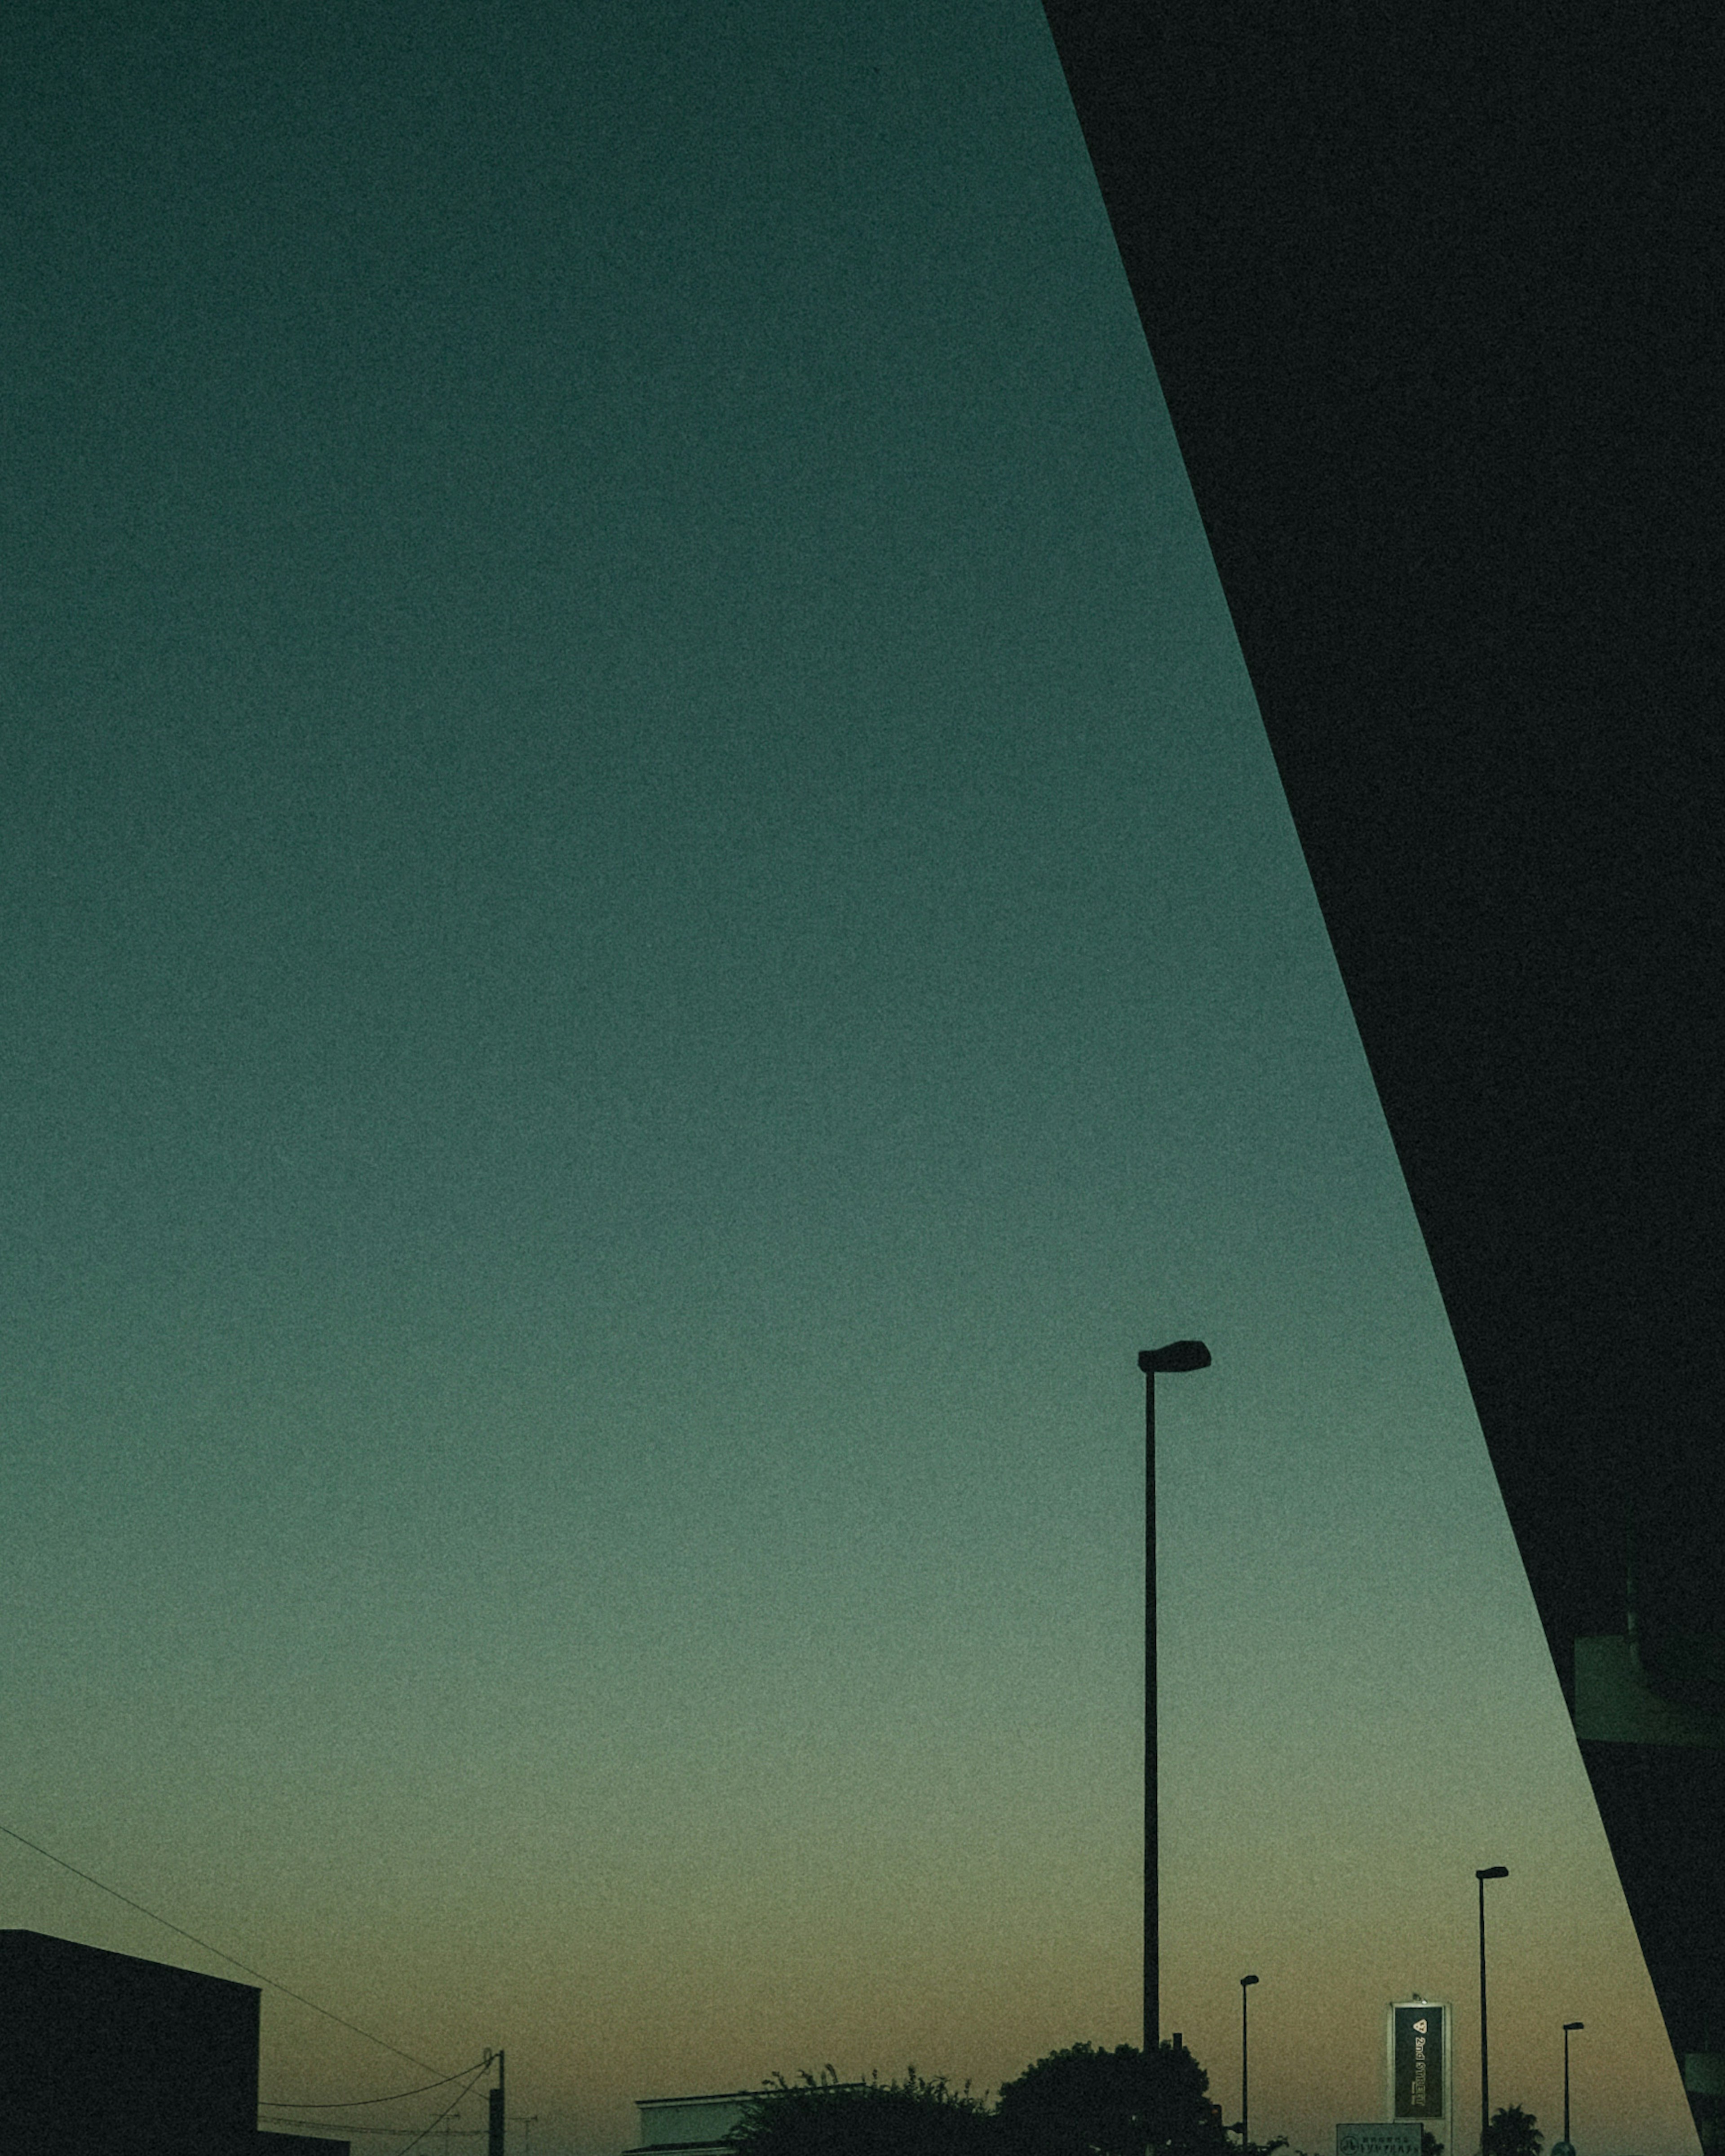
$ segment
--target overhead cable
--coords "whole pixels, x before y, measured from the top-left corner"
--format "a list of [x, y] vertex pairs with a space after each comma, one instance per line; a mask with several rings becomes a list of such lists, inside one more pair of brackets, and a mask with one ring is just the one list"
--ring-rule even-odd
[[439, 2071], [434, 2064], [407, 2052], [211, 1944], [2, 1823], [0, 1832], [37, 1853], [208, 1953], [290, 1997], [321, 2015], [424, 2069], [436, 2073]]
[[455, 2111], [457, 2106], [469, 2092], [482, 2073], [488, 2071], [491, 2062], [489, 2057], [475, 2072], [465, 2086], [413, 2141], [409, 2142], [401, 2153], [401, 2156], [411, 2156], [411, 2153], [431, 2133]]
[[403, 2100], [446, 2085], [483, 2069], [490, 2061], [487, 2058], [473, 2068], [463, 2069], [439, 2081], [390, 2096], [349, 2100], [339, 2102], [259, 2099], [260, 2108], [304, 2110], [360, 2107], [366, 2105], [387, 2103]]

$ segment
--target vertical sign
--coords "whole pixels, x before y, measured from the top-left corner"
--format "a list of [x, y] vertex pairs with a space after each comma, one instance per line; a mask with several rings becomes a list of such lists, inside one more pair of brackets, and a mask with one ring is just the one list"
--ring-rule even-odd
[[1452, 2012], [1448, 2003], [1416, 1999], [1392, 2003], [1389, 2009], [1387, 2111], [1391, 2120], [1417, 2122], [1440, 2139], [1439, 2127], [1446, 2127], [1452, 2110]]

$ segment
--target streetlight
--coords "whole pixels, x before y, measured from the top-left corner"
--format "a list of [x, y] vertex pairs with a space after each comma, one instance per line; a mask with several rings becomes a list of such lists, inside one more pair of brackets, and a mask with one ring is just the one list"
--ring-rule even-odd
[[1249, 2150], [1248, 2009], [1249, 1988], [1258, 1984], [1260, 1978], [1255, 1974], [1243, 1976], [1240, 1980], [1242, 1995], [1241, 2143], [1242, 2151]]
[[1476, 1871], [1476, 1876], [1478, 1882], [1481, 2079], [1481, 2156], [1487, 2148], [1489, 2133], [1489, 2079], [1484, 1900], [1484, 1881], [1508, 1876], [1507, 1866], [1497, 1866]]
[[1198, 1340], [1180, 1340], [1137, 1355], [1146, 1383], [1146, 1609], [1143, 1968], [1143, 2051], [1152, 2056], [1159, 2046], [1159, 1860], [1158, 1798], [1155, 1378], [1158, 1373], [1180, 1373], [1208, 1368], [1213, 1359], [1206, 1346]]
[[1566, 2148], [1573, 2150], [1570, 2137], [1569, 2038], [1571, 2032], [1582, 2030], [1585, 2025], [1579, 2020], [1563, 2024], [1563, 2142]]

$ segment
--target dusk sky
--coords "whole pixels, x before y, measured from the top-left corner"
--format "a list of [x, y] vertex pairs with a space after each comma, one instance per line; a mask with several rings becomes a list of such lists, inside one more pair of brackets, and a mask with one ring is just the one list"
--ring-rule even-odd
[[[1164, 2007], [1238, 2117], [1238, 1977], [1254, 1970], [1253, 2132], [1319, 2153], [1335, 2124], [1379, 2115], [1384, 2007], [1414, 1989], [1455, 2000], [1460, 2113], [1453, 2156], [1477, 2127], [1476, 1867], [1507, 1864], [1491, 1891], [1493, 2100], [1560, 2129], [1563, 2021], [1581, 2156], [1689, 2156], [1687, 2110], [1054, 50], [1034, 0], [39, 0], [0, 28], [8, 437], [1, 957], [4, 1446], [0, 1822], [417, 2058], [451, 2071], [505, 2047], [513, 2115], [545, 2156], [612, 2156], [634, 2138], [633, 2098], [754, 2084], [828, 2063], [995, 2087], [1056, 2046], [1137, 2041], [1142, 1772], [1142, 1383], [1137, 1352], [1199, 1335], [1211, 1369], [1160, 1388]], [[239, 1974], [14, 1841], [0, 1840], [0, 1924]], [[280, 1993], [266, 1990], [263, 2092], [302, 2105], [408, 2087], [424, 2076]]]

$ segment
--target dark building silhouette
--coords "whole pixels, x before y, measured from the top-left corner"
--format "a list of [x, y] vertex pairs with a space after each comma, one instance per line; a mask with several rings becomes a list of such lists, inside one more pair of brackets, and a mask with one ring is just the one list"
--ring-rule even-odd
[[660, 2097], [635, 2100], [639, 2118], [638, 2143], [624, 2156], [653, 2156], [653, 2152], [678, 2152], [678, 2156], [726, 2156], [726, 2134], [740, 2122], [757, 2090], [678, 2097]]
[[1046, 0], [1045, 6], [1262, 712], [1703, 2143], [1719, 2145], [1725, 2091], [1725, 1450], [1719, 1423], [1725, 1385], [1725, 1091], [1719, 1071], [1725, 733], [1721, 695], [1725, 501], [1725, 171], [1717, 152], [1725, 18], [1704, 4], [1443, 10], [1285, 0]]
[[259, 1993], [257, 1988], [25, 1930], [0, 1930], [0, 2147], [23, 2156], [299, 2156], [310, 2150], [346, 2156], [346, 2141], [260, 2132], [258, 2128]]

